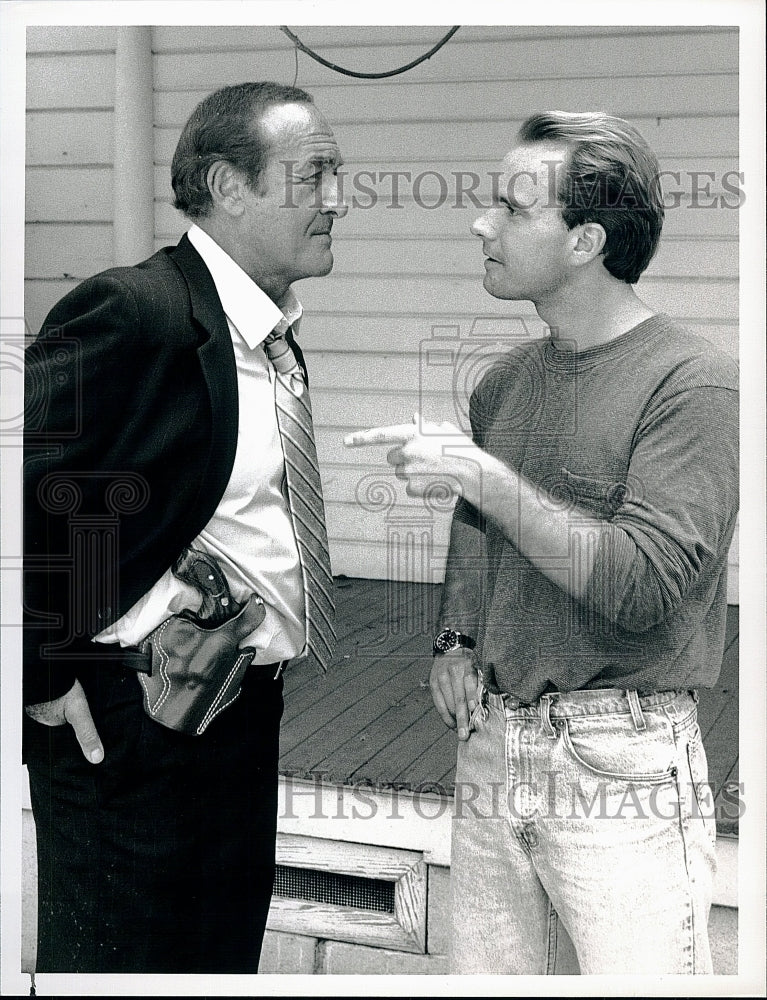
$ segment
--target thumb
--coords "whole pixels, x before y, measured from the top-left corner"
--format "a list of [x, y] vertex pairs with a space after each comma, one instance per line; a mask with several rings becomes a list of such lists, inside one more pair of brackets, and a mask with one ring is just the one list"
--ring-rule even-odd
[[80, 683], [78, 680], [68, 694], [64, 706], [64, 716], [66, 720], [72, 727], [85, 757], [92, 763], [99, 764], [104, 758], [104, 750], [89, 708], [88, 701]]
[[258, 598], [256, 594], [252, 594], [249, 598], [247, 603], [235, 621], [236, 627], [235, 634], [238, 641], [248, 635], [261, 625], [265, 617], [266, 611], [263, 601]]

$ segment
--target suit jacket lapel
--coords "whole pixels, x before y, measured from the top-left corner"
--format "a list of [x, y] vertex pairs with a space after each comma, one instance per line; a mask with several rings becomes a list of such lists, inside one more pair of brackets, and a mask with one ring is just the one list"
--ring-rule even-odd
[[211, 448], [208, 458], [208, 475], [221, 482], [221, 492], [226, 487], [233, 466], [237, 443], [239, 413], [236, 366], [229, 328], [212, 278], [202, 259], [185, 235], [171, 253], [171, 258], [183, 274], [188, 287], [193, 318], [207, 334], [197, 349], [210, 397], [212, 420], [212, 433]]

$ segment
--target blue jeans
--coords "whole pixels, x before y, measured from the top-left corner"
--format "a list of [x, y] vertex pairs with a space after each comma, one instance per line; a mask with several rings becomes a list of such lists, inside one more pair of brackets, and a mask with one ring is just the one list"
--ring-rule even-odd
[[455, 973], [537, 974], [564, 973], [711, 973], [707, 926], [715, 867], [715, 823], [694, 692], [663, 692], [640, 698], [635, 691], [599, 690], [544, 695], [531, 706], [506, 696], [490, 695], [467, 743], [459, 743], [451, 868], [452, 922], [451, 971]]

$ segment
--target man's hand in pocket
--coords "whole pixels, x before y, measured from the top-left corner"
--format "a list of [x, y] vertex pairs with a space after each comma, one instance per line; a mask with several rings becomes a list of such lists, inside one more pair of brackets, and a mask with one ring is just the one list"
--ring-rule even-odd
[[79, 681], [76, 679], [71, 689], [63, 696], [53, 701], [26, 706], [26, 712], [29, 717], [44, 725], [53, 727], [67, 724], [71, 725], [85, 757], [92, 763], [99, 764], [104, 758], [104, 749], [94, 723], [84, 691]]

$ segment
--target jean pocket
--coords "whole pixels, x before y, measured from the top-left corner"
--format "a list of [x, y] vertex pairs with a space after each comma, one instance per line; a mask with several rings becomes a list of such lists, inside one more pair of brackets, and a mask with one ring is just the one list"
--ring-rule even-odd
[[565, 719], [560, 728], [564, 747], [573, 762], [591, 775], [602, 779], [643, 784], [659, 784], [673, 780], [677, 772], [674, 765], [675, 753], [673, 734], [664, 719], [652, 720], [646, 712], [647, 729], [638, 733], [629, 717], [617, 716], [587, 720]]

